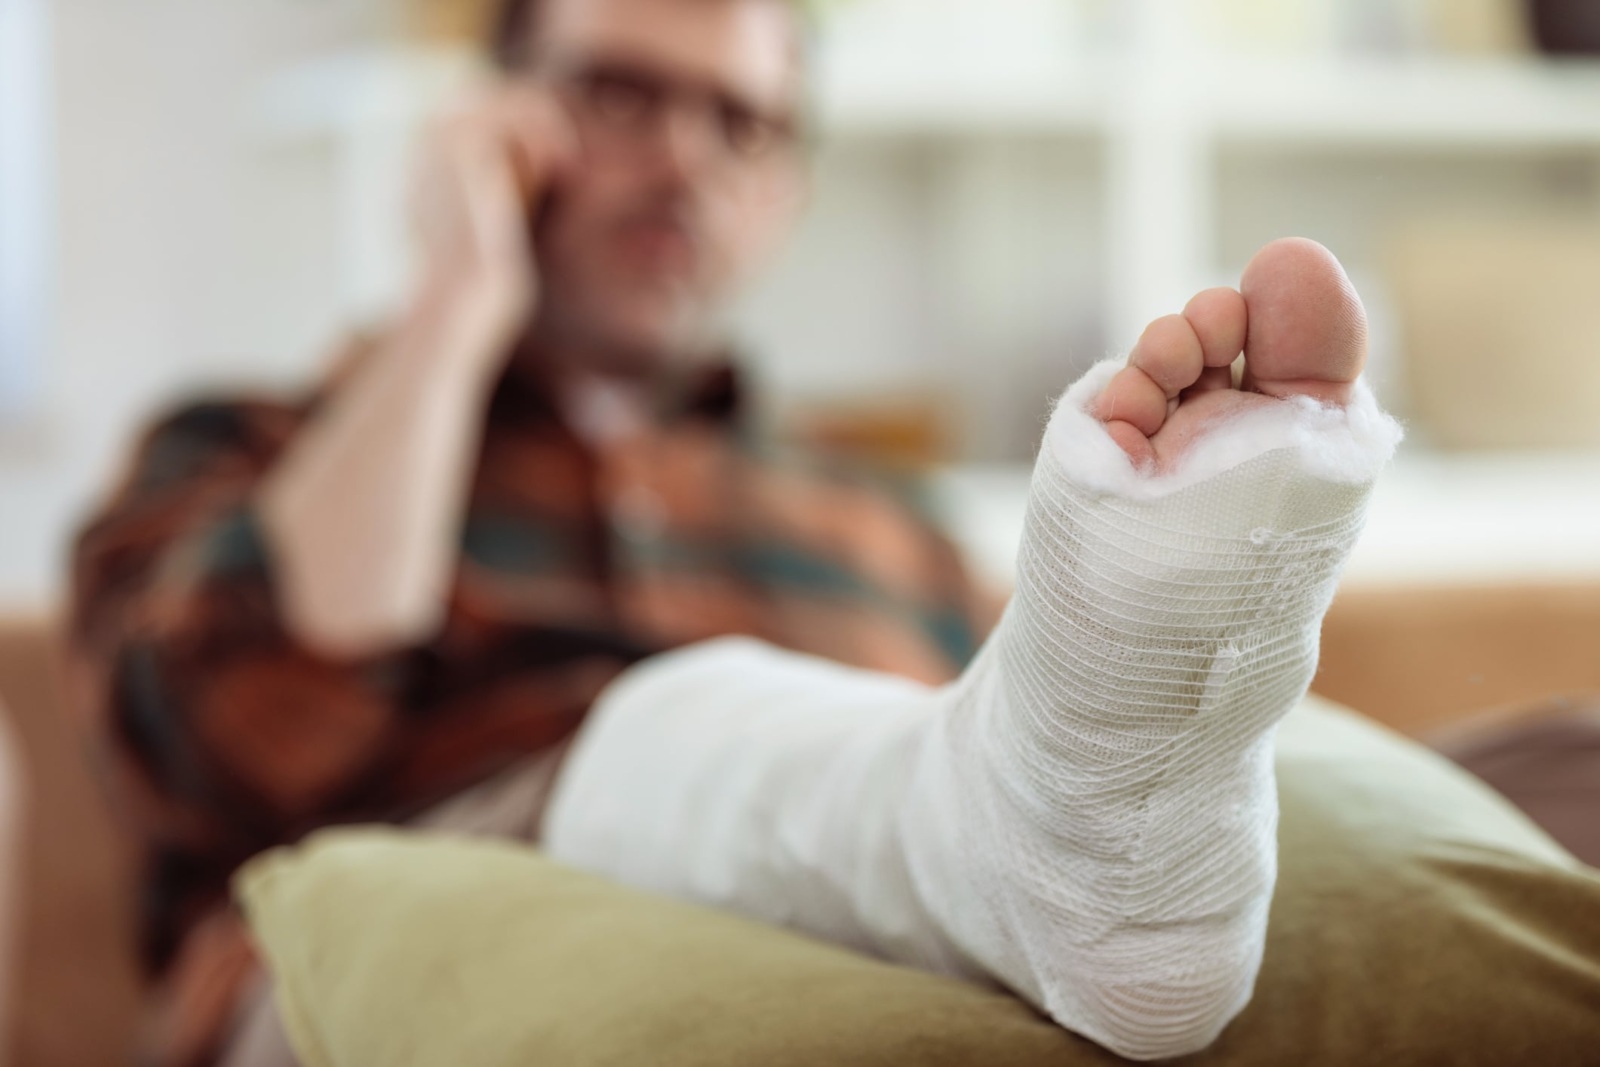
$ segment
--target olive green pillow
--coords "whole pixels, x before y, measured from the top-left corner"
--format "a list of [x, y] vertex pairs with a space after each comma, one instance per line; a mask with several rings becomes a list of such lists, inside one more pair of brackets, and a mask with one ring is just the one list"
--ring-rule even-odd
[[[280, 1005], [306, 1067], [588, 1067], [954, 1065], [1062, 1067], [1123, 1062], [1047, 1022], [1008, 995], [875, 961], [792, 933], [633, 891], [560, 867], [526, 847], [388, 830], [331, 832], [253, 863], [238, 888], [277, 981]], [[1280, 738], [1281, 870], [1263, 968], [1253, 1001], [1211, 1049], [1181, 1062], [1199, 1065], [1575, 1064], [1600, 1062], [1600, 872], [1577, 863], [1497, 796], [1439, 758], [1345, 712], [1309, 706], [1286, 721]]]

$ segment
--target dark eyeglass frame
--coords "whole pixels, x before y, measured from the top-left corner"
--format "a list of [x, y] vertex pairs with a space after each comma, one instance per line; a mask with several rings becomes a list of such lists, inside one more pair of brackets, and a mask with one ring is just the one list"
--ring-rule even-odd
[[725, 159], [755, 167], [799, 159], [806, 141], [805, 125], [798, 115], [763, 106], [717, 84], [687, 79], [632, 58], [595, 56], [578, 59], [549, 59], [531, 64], [529, 73], [553, 86], [581, 126], [600, 127], [607, 133], [645, 140], [657, 133], [670, 111], [687, 109], [696, 113], [713, 133]]

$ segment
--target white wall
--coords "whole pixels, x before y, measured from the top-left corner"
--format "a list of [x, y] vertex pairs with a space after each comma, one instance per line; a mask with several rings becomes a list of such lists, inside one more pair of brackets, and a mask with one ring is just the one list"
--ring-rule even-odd
[[1086, 140], [1010, 136], [978, 139], [847, 141], [831, 145], [818, 160], [816, 203], [797, 240], [748, 302], [740, 329], [771, 393], [790, 405], [895, 393], [954, 398], [962, 453], [973, 459], [1013, 458], [1031, 452], [1051, 397], [1082, 370], [1106, 354], [1102, 330], [1104, 245], [1100, 146]]
[[0, 430], [0, 605], [47, 598], [58, 590], [65, 534], [105, 478], [134, 425], [156, 405], [201, 380], [292, 377], [312, 362], [339, 322], [324, 162], [314, 156], [266, 155], [253, 143], [244, 117], [264, 75], [297, 57], [345, 46], [374, 34], [383, 21], [379, 0], [52, 0], [59, 269], [51, 336], [41, 360], [43, 398], [23, 423]]
[[35, 353], [41, 341], [49, 273], [45, 263], [51, 245], [48, 210], [40, 208], [49, 199], [49, 154], [45, 145], [50, 107], [48, 57], [42, 43], [48, 36], [45, 0], [0, 0], [0, 419], [28, 405], [35, 391]]

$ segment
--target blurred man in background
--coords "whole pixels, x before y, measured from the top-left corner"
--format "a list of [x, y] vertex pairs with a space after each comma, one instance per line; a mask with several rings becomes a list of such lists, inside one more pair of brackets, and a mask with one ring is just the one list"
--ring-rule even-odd
[[718, 314], [789, 229], [805, 196], [803, 23], [788, 0], [515, 0], [506, 7], [494, 48], [506, 76], [435, 132], [420, 163], [415, 199], [423, 269], [411, 298], [382, 336], [354, 343], [316, 394], [297, 404], [255, 398], [193, 405], [159, 422], [141, 440], [118, 490], [77, 544], [72, 622], [79, 697], [105, 744], [112, 781], [146, 844], [142, 947], [160, 993], [150, 1041], [153, 1063], [199, 1065], [220, 1056], [257, 967], [228, 895], [228, 877], [250, 856], [328, 823], [410, 819], [467, 790], [500, 797], [484, 829], [529, 834], [563, 747], [601, 689], [626, 666], [660, 651], [730, 632], [929, 682], [948, 680], [971, 656], [992, 618], [949, 545], [913, 513], [873, 489], [770, 462], [750, 441], [738, 374], [719, 347]]

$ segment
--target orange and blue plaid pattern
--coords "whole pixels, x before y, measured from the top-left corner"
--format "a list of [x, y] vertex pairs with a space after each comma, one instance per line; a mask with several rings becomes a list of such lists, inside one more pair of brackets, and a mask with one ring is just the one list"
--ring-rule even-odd
[[228, 918], [227, 879], [251, 855], [332, 823], [404, 819], [571, 735], [602, 688], [626, 666], [652, 654], [718, 635], [745, 634], [841, 661], [940, 683], [976, 652], [994, 605], [971, 584], [954, 549], [912, 508], [871, 482], [775, 459], [750, 442], [736, 375], [724, 368], [666, 393], [657, 422], [636, 436], [596, 448], [573, 435], [539, 389], [507, 375], [490, 406], [445, 627], [427, 645], [361, 661], [335, 662], [299, 647], [286, 631], [274, 604], [271, 552], [252, 511], [254, 489], [336, 385], [300, 405], [254, 400], [194, 404], [164, 419], [145, 435], [119, 488], [79, 537], [74, 558], [73, 636], [78, 702], [99, 739], [119, 801], [147, 847], [143, 926], [148, 966], [169, 985], [161, 1062], [205, 1063], [237, 987], [253, 965], [237, 922]]

